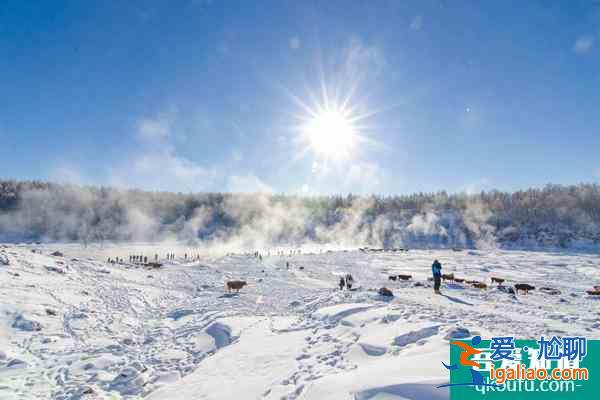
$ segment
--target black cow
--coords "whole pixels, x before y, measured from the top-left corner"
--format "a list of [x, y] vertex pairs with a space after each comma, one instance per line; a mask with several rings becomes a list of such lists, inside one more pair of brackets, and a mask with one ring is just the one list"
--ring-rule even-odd
[[524, 283], [520, 283], [514, 285], [516, 293], [518, 293], [520, 289], [521, 290], [526, 294], [531, 290], [535, 290], [535, 287], [529, 284]]

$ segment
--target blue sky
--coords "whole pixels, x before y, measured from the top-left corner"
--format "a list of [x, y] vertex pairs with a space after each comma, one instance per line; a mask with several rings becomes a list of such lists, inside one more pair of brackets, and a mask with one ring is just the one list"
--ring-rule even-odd
[[[511, 190], [547, 184], [600, 181], [600, 1], [513, 1], [491, 2], [432, 1], [204, 1], [3, 1], [0, 5], [0, 174], [2, 178], [37, 179], [182, 191], [268, 191], [292, 193], [408, 193], [417, 191], [501, 189]], [[355, 139], [348, 154], [341, 159], [318, 151], [305, 138], [304, 125], [324, 108], [325, 96], [333, 108], [348, 98], [346, 118], [361, 118], [352, 127]]]

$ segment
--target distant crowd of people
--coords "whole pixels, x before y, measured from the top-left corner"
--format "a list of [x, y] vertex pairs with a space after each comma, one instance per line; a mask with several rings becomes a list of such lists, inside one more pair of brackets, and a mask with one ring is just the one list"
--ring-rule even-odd
[[[176, 253], [172, 252], [168, 252], [164, 259], [160, 259], [158, 253], [154, 254], [153, 261], [149, 256], [135, 254], [127, 256], [130, 264], [147, 264], [150, 262], [158, 263], [163, 260], [172, 261], [176, 260]], [[262, 252], [260, 251], [255, 251], [251, 253], [240, 253], [243, 255], [256, 257], [261, 262], [265, 256], [268, 257], [272, 254], [281, 257], [299, 255], [303, 252], [299, 249], [292, 249], [290, 250], [278, 250]], [[200, 254], [192, 254], [184, 253], [183, 257], [183, 261], [200, 261]], [[119, 257], [108, 257], [107, 262], [113, 264], [125, 264], [124, 259]], [[239, 255], [235, 253], [227, 253], [228, 256]]]
[[[129, 255], [128, 260], [130, 264], [148, 264], [151, 260], [148, 256], [144, 255]], [[189, 255], [186, 252], [183, 257], [183, 261], [200, 261], [200, 254]], [[124, 264], [124, 259], [119, 257], [108, 257], [107, 262], [111, 264]], [[174, 261], [176, 258], [176, 254], [173, 252], [168, 252], [163, 260]], [[159, 263], [161, 260], [158, 253], [155, 253], [153, 259], [153, 263]]]
[[[262, 260], [263, 257], [271, 257], [271, 251], [269, 250], [265, 252], [256, 251], [248, 253], [247, 252], [243, 253], [228, 252], [226, 255], [229, 256], [240, 256], [238, 255], [247, 256], [251, 256]], [[279, 250], [273, 251], [273, 255], [281, 257], [290, 257], [296, 255], [301, 255], [302, 251], [299, 249], [295, 249], [297, 250], [291, 249], [293, 250]], [[322, 254], [322, 249], [321, 252]]]

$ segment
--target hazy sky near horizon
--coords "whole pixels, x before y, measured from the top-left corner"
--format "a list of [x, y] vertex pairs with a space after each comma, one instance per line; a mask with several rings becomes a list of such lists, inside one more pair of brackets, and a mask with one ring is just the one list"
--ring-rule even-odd
[[416, 191], [501, 189], [512, 190], [550, 183], [600, 182], [600, 1], [319, 1], [34, 1], [6, 0], [0, 3], [0, 178], [37, 179], [179, 191], [268, 191], [292, 193], [407, 193]]

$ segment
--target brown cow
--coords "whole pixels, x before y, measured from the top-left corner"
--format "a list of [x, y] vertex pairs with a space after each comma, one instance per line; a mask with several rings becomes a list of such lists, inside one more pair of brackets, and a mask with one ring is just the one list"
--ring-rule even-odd
[[493, 283], [498, 282], [496, 283], [501, 284], [505, 282], [505, 279], [496, 277], [491, 277], [491, 282]]
[[397, 275], [398, 279], [401, 280], [406, 280], [404, 281], [412, 279], [412, 275], [408, 275], [401, 274]]
[[474, 287], [480, 289], [486, 289], [487, 287], [487, 285], [485, 283], [481, 282], [476, 282], [471, 285]]
[[229, 281], [226, 283], [228, 291], [231, 292], [232, 289], [237, 291], [237, 292], [247, 284], [247, 282], [245, 281], [241, 281], [235, 280], [237, 281]]
[[454, 278], [454, 281], [458, 283], [463, 283], [465, 280], [466, 279], [460, 278]]
[[451, 274], [442, 274], [441, 278], [445, 281], [446, 280], [453, 281], [454, 279], [454, 275], [453, 273]]
[[535, 290], [535, 287], [531, 285], [522, 283], [520, 284], [516, 284], [514, 285], [516, 293], [520, 290], [524, 291], [526, 295], [530, 290]]

